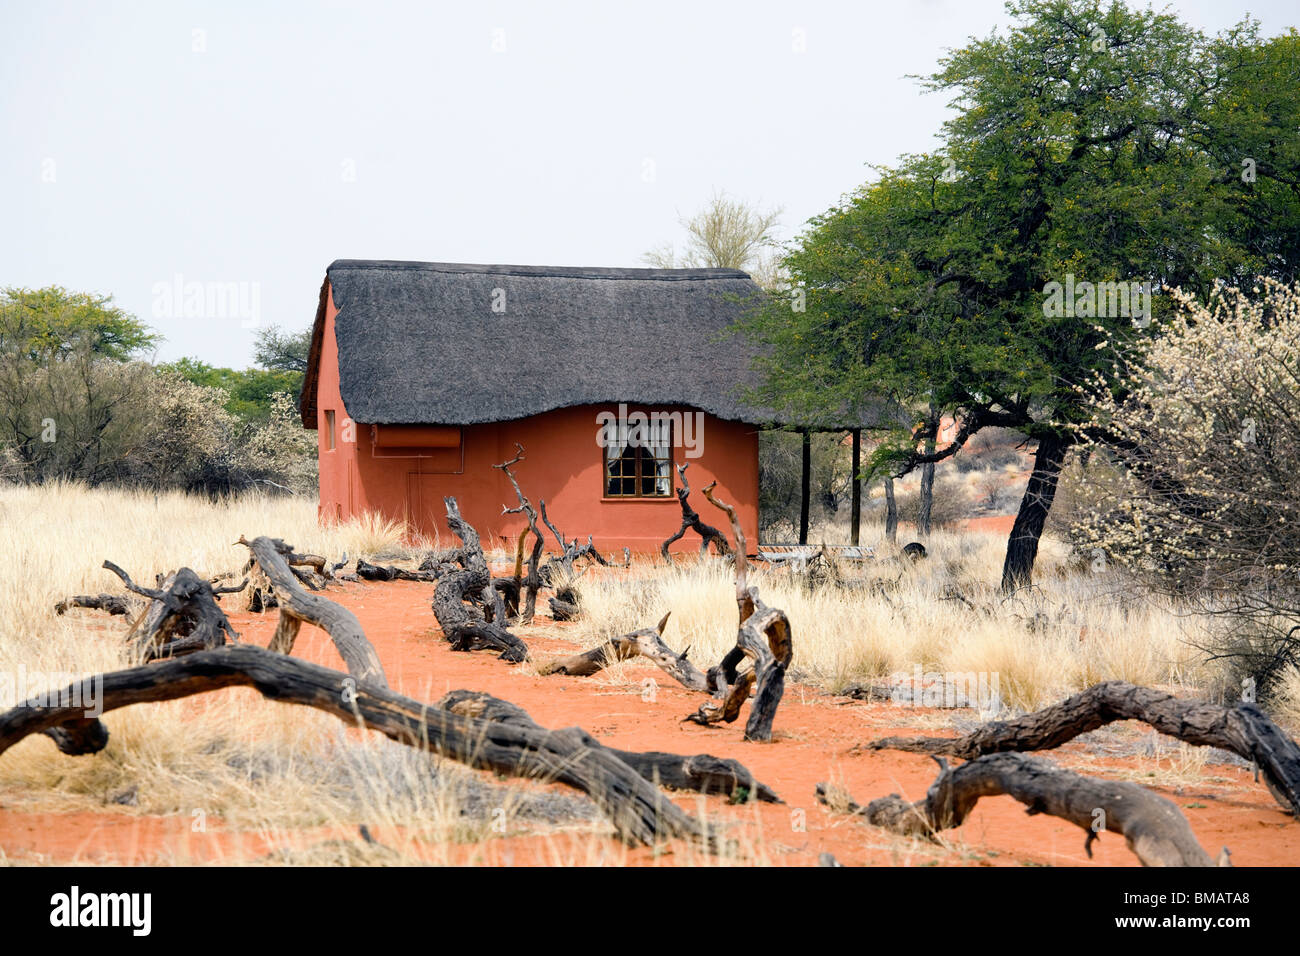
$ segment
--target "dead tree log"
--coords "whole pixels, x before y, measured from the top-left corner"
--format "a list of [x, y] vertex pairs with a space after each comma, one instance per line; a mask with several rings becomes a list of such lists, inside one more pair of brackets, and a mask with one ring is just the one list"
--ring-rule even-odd
[[987, 754], [1053, 749], [1076, 737], [1113, 721], [1140, 720], [1162, 734], [1196, 745], [1222, 748], [1251, 761], [1259, 768], [1267, 787], [1282, 807], [1294, 814], [1300, 814], [1300, 748], [1253, 703], [1239, 702], [1233, 708], [1197, 700], [1180, 700], [1169, 694], [1117, 680], [1096, 685], [1048, 708], [1010, 720], [991, 722], [960, 738], [888, 737], [870, 742], [871, 749], [889, 749], [973, 759]]
[[689, 529], [696, 531], [702, 538], [700, 556], [707, 554], [709, 544], [713, 544], [718, 555], [725, 556], [731, 553], [731, 548], [724, 535], [717, 529], [702, 522], [698, 513], [690, 506], [688, 499], [690, 488], [686, 473], [687, 463], [676, 466], [680, 479], [680, 486], [675, 490], [682, 512], [682, 524], [679, 530], [661, 545], [660, 552], [664, 560], [671, 564], [672, 560], [669, 550], [670, 545], [683, 537]]
[[128, 590], [150, 601], [127, 635], [133, 650], [139, 660], [148, 661], [216, 648], [226, 644], [227, 634], [233, 642], [239, 639], [217, 602], [218, 595], [239, 592], [247, 583], [247, 579], [238, 586], [214, 588], [212, 584], [188, 568], [182, 568], [162, 578], [157, 589], [136, 585], [127, 573], [113, 562], [105, 560], [102, 566], [119, 577]]
[[437, 551], [431, 551], [425, 555], [418, 567], [419, 571], [432, 571], [437, 572], [443, 570], [448, 566], [461, 563], [462, 549], [458, 548], [451, 548]]
[[515, 491], [519, 504], [516, 508], [503, 507], [502, 514], [525, 514], [529, 523], [529, 529], [535, 538], [528, 563], [528, 574], [522, 585], [525, 589], [524, 606], [519, 616], [519, 624], [530, 624], [535, 614], [536, 596], [541, 584], [538, 567], [544, 544], [543, 536], [537, 526], [537, 513], [529, 500], [523, 493], [510, 467], [524, 460], [524, 447], [516, 441], [517, 453], [515, 457], [506, 462], [493, 465], [506, 475]]
[[[671, 790], [726, 795], [736, 802], [746, 802], [751, 799], [774, 803], [783, 803], [779, 796], [768, 787], [755, 779], [750, 771], [738, 761], [707, 755], [686, 756], [655, 752], [632, 752], [606, 748], [650, 782]], [[532, 728], [538, 727], [523, 709], [514, 704], [479, 691], [457, 690], [446, 695], [438, 702], [437, 707], [465, 716], [491, 721], [510, 722]]]
[[383, 566], [371, 564], [363, 559], [358, 558], [356, 565], [356, 573], [359, 578], [374, 581], [382, 581], [403, 580], [421, 582], [435, 582], [438, 578], [437, 572], [432, 570], [419, 570], [413, 571], [392, 566]]
[[[721, 703], [707, 701], [686, 720], [708, 726], [719, 721], [732, 722], [737, 719], [742, 705], [756, 684], [757, 689], [744, 735], [747, 740], [770, 741], [772, 724], [784, 690], [785, 674], [792, 658], [791, 630], [787, 616], [782, 610], [768, 607], [761, 602], [757, 588], [747, 586], [746, 542], [735, 507], [714, 498], [712, 483], [703, 490], [705, 498], [728, 515], [735, 540], [734, 560], [739, 623], [736, 646], [706, 676], [707, 687], [723, 698]], [[748, 670], [739, 673], [738, 666], [745, 657], [753, 663]]]
[[111, 616], [127, 615], [138, 611], [142, 605], [127, 595], [102, 593], [98, 595], [75, 595], [54, 605], [55, 614], [62, 615], [70, 608], [84, 608], [105, 611]]
[[[528, 651], [524, 642], [504, 627], [505, 614], [499, 593], [493, 589], [490, 574], [477, 531], [462, 517], [455, 497], [444, 497], [448, 528], [462, 541], [461, 556], [462, 568], [440, 576], [433, 597], [433, 612], [445, 636], [455, 650], [491, 649], [500, 652], [500, 658], [513, 664], [528, 659]], [[493, 620], [489, 621], [474, 600], [494, 609]]]
[[[294, 577], [305, 586], [315, 591], [323, 590], [329, 582], [339, 577], [338, 572], [346, 566], [349, 560], [346, 551], [339, 561], [331, 563], [324, 556], [313, 554], [299, 554], [291, 551], [283, 556], [286, 564]], [[246, 593], [244, 609], [256, 613], [262, 613], [277, 607], [279, 602], [270, 579], [260, 568], [255, 559], [250, 557], [242, 571], [251, 583]]]
[[259, 536], [249, 542], [242, 534], [238, 542], [248, 547], [255, 561], [275, 589], [280, 613], [276, 630], [269, 644], [269, 650], [286, 655], [291, 654], [298, 633], [304, 621], [327, 631], [353, 678], [386, 687], [387, 679], [381, 662], [355, 615], [348, 609], [322, 596], [304, 591], [286, 561], [286, 555], [293, 555], [293, 548], [282, 540]]
[[574, 549], [573, 554], [573, 559], [586, 558], [604, 567], [616, 569], [629, 568], [631, 561], [631, 549], [625, 546], [623, 550], [624, 559], [622, 563], [615, 563], [605, 558], [599, 550], [595, 548], [592, 535], [589, 535], [587, 543], [579, 547], [576, 537], [573, 542]]
[[[1047, 814], [1071, 822], [1086, 830], [1085, 851], [1092, 857], [1092, 844], [1102, 829], [1120, 834], [1144, 866], [1206, 867], [1216, 865], [1196, 839], [1185, 817], [1174, 803], [1134, 783], [1093, 778], [1060, 768], [1045, 759], [1004, 752], [978, 758], [953, 769], [936, 756], [941, 771], [924, 798], [914, 803], [892, 793], [861, 807], [823, 782], [815, 788], [818, 801], [863, 817], [870, 823], [900, 835], [930, 837], [936, 832], [962, 825], [981, 797], [1006, 794], [1026, 805], [1028, 815]], [[1226, 847], [1217, 865], [1228, 865]]]
[[[702, 826], [613, 753], [579, 728], [548, 730], [515, 722], [488, 721], [462, 715], [403, 696], [375, 682], [356, 680], [340, 672], [249, 645], [239, 645], [190, 655], [186, 658], [104, 674], [98, 700], [104, 712], [139, 703], [171, 700], [232, 686], [251, 686], [271, 700], [314, 707], [349, 724], [377, 731], [398, 742], [471, 766], [505, 775], [563, 783], [589, 795], [609, 819], [620, 837], [629, 844], [646, 844], [677, 837], [692, 838], [714, 846]], [[42, 733], [51, 737], [62, 752], [75, 755], [98, 752], [106, 745], [109, 733], [101, 720], [86, 718], [74, 684], [52, 699], [78, 702], [67, 706], [24, 703], [0, 715], [0, 755], [29, 734]]]
[[639, 656], [649, 658], [666, 673], [689, 690], [706, 691], [706, 676], [687, 659], [688, 648], [680, 654], [675, 653], [661, 638], [669, 617], [667, 613], [656, 627], [643, 629], [615, 638], [587, 651], [552, 662], [539, 670], [543, 675], [558, 674], [573, 676], [590, 676], [616, 662]]
[[570, 621], [578, 619], [581, 615], [581, 611], [576, 592], [566, 587], [560, 590], [548, 601], [553, 620], [560, 621]]

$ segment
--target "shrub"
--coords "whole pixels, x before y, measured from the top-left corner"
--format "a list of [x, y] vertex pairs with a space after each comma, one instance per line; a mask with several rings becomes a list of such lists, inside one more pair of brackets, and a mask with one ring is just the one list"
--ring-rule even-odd
[[1294, 531], [1300, 519], [1300, 288], [1263, 280], [1252, 296], [1234, 288], [1221, 288], [1206, 305], [1175, 290], [1176, 315], [1160, 333], [1137, 346], [1121, 370], [1118, 391], [1100, 390], [1089, 434], [1103, 438], [1084, 449], [1116, 465], [1115, 472], [1086, 468], [1096, 479], [1087, 488], [1095, 507], [1076, 516], [1075, 539], [1097, 556], [1130, 569], [1153, 590], [1185, 596], [1223, 619], [1223, 626], [1210, 649], [1244, 661], [1243, 678], [1267, 686], [1295, 661], [1295, 630], [1300, 624], [1300, 538]]

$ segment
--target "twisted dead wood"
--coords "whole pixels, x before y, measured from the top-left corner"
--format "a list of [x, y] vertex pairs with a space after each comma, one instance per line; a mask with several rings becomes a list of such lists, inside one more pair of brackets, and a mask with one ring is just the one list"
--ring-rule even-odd
[[545, 499], [539, 500], [540, 517], [543, 523], [552, 533], [559, 547], [560, 553], [556, 560], [571, 576], [574, 572], [574, 561], [584, 557], [605, 567], [618, 569], [630, 566], [631, 560], [630, 548], [624, 547], [624, 561], [620, 564], [608, 560], [595, 548], [593, 536], [589, 535], [586, 545], [579, 545], [577, 537], [567, 542], [565, 538], [547, 516]]
[[518, 617], [523, 578], [524, 556], [524, 546], [530, 531], [525, 527], [517, 536], [515, 548], [515, 558], [512, 576], [492, 579], [492, 587], [501, 596], [504, 613], [503, 623]]
[[140, 604], [127, 595], [102, 593], [97, 595], [75, 595], [54, 604], [55, 614], [62, 615], [70, 608], [81, 608], [105, 611], [111, 616], [127, 615], [140, 609]]
[[[361, 725], [399, 742], [476, 768], [510, 776], [560, 782], [588, 794], [611, 822], [619, 836], [629, 844], [645, 844], [676, 837], [694, 838], [713, 846], [698, 822], [670, 801], [636, 771], [581, 729], [545, 730], [530, 722], [482, 720], [432, 706], [396, 693], [385, 686], [249, 645], [239, 645], [198, 653], [179, 659], [105, 674], [98, 697], [103, 713], [139, 703], [171, 700], [232, 686], [251, 686], [271, 700], [307, 706], [329, 713], [351, 726]], [[109, 739], [104, 722], [84, 716], [84, 706], [45, 706], [24, 703], [0, 715], [0, 755], [29, 734], [42, 733], [51, 737], [62, 752], [75, 755], [101, 751]], [[77, 685], [73, 685], [53, 699], [73, 701]]]
[[385, 582], [395, 580], [403, 580], [421, 582], [435, 582], [439, 576], [436, 570], [419, 570], [413, 571], [390, 565], [386, 566], [372, 564], [359, 557], [356, 563], [356, 573], [358, 577], [367, 580]]
[[[704, 725], [735, 721], [756, 683], [757, 689], [744, 735], [747, 740], [768, 741], [777, 708], [783, 695], [785, 674], [792, 658], [791, 630], [787, 616], [782, 610], [768, 607], [761, 602], [757, 588], [747, 586], [746, 541], [735, 508], [713, 496], [714, 482], [703, 489], [705, 498], [728, 515], [735, 540], [734, 558], [739, 625], [736, 644], [720, 663], [706, 673], [706, 687], [723, 698], [721, 703], [711, 700], [701, 705], [698, 711], [684, 719]], [[747, 657], [753, 664], [747, 671], [739, 672], [739, 665]]]
[[286, 655], [291, 654], [298, 632], [304, 622], [317, 626], [328, 633], [349, 671], [356, 679], [387, 687], [387, 679], [381, 662], [355, 615], [348, 609], [322, 596], [304, 591], [285, 558], [294, 554], [292, 547], [281, 540], [260, 536], [249, 542], [242, 534], [238, 542], [248, 547], [257, 565], [270, 581], [276, 593], [279, 615], [276, 630], [269, 644], [269, 650]]
[[524, 606], [519, 616], [519, 624], [530, 624], [535, 616], [536, 597], [541, 585], [538, 567], [544, 544], [544, 539], [537, 525], [538, 516], [530, 501], [523, 493], [510, 467], [524, 460], [524, 447], [516, 441], [517, 455], [508, 461], [492, 465], [507, 476], [516, 494], [519, 504], [514, 509], [503, 506], [502, 515], [525, 513], [529, 523], [529, 530], [533, 533], [534, 541], [528, 563], [528, 574], [522, 585], [525, 589]]
[[247, 578], [237, 586], [217, 587], [188, 568], [182, 568], [163, 577], [155, 589], [137, 585], [122, 568], [107, 559], [101, 566], [118, 576], [129, 591], [148, 599], [149, 603], [127, 634], [137, 659], [147, 661], [219, 647], [225, 644], [227, 636], [234, 642], [239, 639], [217, 601], [219, 595], [238, 592], [246, 586]]
[[690, 488], [686, 473], [688, 462], [677, 466], [680, 482], [676, 492], [682, 512], [682, 523], [680, 529], [661, 544], [660, 552], [665, 562], [672, 563], [669, 546], [684, 536], [688, 530], [693, 530], [701, 536], [700, 556], [706, 555], [711, 542], [714, 546], [717, 554], [723, 556], [731, 554], [731, 548], [722, 532], [702, 521], [698, 513], [690, 506], [688, 499]]
[[[499, 593], [493, 588], [490, 574], [477, 531], [462, 517], [455, 497], [444, 497], [448, 527], [462, 542], [460, 559], [463, 567], [440, 576], [434, 591], [432, 606], [434, 614], [446, 638], [455, 650], [488, 649], [498, 651], [501, 659], [514, 663], [528, 659], [528, 650], [524, 642], [504, 627], [505, 610]], [[491, 609], [493, 620], [488, 620], [479, 605]]]
[[1047, 708], [1011, 720], [991, 722], [960, 738], [888, 737], [870, 742], [871, 749], [889, 749], [973, 759], [986, 754], [1052, 749], [1113, 721], [1140, 720], [1162, 734], [1196, 745], [1222, 748], [1251, 761], [1258, 767], [1268, 788], [1283, 808], [1300, 815], [1300, 747], [1252, 703], [1240, 702], [1230, 708], [1204, 701], [1178, 699], [1169, 694], [1118, 680], [1096, 685]]
[[[631, 752], [608, 748], [611, 752], [647, 780], [660, 786], [673, 790], [726, 795], [737, 803], [753, 799], [765, 802], [782, 803], [780, 797], [768, 787], [755, 779], [750, 771], [737, 761], [705, 754], [689, 756], [657, 752]], [[523, 709], [514, 704], [482, 692], [459, 690], [445, 695], [436, 706], [465, 716], [494, 721], [512, 722], [532, 728], [538, 727]]]
[[[924, 798], [913, 803], [893, 793], [862, 807], [824, 782], [816, 786], [816, 798], [825, 805], [861, 816], [874, 825], [904, 836], [931, 837], [936, 831], [961, 826], [981, 797], [1006, 794], [1026, 805], [1028, 815], [1047, 814], [1070, 822], [1086, 830], [1085, 850], [1091, 859], [1091, 845], [1102, 829], [1121, 834], [1144, 866], [1206, 867], [1216, 865], [1196, 839], [1185, 817], [1174, 803], [1135, 784], [1089, 777], [1058, 767], [1045, 759], [1010, 753], [983, 756], [952, 769], [939, 757], [940, 772]], [[1226, 847], [1216, 864], [1229, 865]]]
[[549, 663], [540, 670], [542, 675], [559, 674], [574, 676], [589, 676], [617, 662], [639, 656], [649, 658], [666, 673], [689, 690], [704, 692], [707, 688], [705, 675], [687, 659], [688, 648], [680, 654], [673, 651], [661, 638], [670, 614], [665, 614], [656, 627], [643, 629], [613, 638], [605, 643], [587, 651]]
[[589, 535], [587, 543], [577, 547], [577, 538], [574, 539], [574, 559], [585, 557], [607, 568], [620, 569], [629, 567], [631, 563], [631, 549], [625, 546], [623, 550], [624, 559], [622, 563], [615, 563], [605, 558], [599, 550], [595, 548], [592, 535]]

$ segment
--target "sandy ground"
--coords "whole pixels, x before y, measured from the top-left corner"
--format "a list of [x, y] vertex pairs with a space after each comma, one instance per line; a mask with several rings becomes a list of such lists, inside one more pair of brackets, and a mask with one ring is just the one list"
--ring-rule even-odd
[[[607, 744], [623, 749], [712, 754], [739, 759], [786, 801], [785, 805], [730, 805], [724, 798], [675, 795], [680, 806], [726, 825], [757, 860], [780, 865], [811, 865], [826, 851], [846, 865], [1137, 865], [1120, 836], [1104, 833], [1088, 860], [1082, 831], [1055, 818], [1029, 815], [1010, 797], [986, 798], [962, 827], [945, 834], [942, 844], [900, 839], [820, 807], [813, 798], [815, 783], [829, 779], [848, 789], [860, 803], [894, 791], [918, 799], [935, 777], [934, 763], [925, 756], [864, 750], [862, 743], [891, 733], [922, 733], [949, 716], [930, 710], [837, 698], [793, 681], [788, 685], [769, 744], [743, 742], [744, 711], [736, 724], [706, 728], [680, 722], [700, 703], [700, 696], [660, 679], [654, 701], [642, 700], [641, 678], [664, 676], [646, 661], [627, 665], [625, 686], [591, 678], [539, 677], [485, 653], [453, 653], [442, 639], [429, 607], [430, 585], [396, 582], [344, 585], [330, 595], [356, 612], [399, 692], [431, 701], [458, 687], [483, 690], [520, 704], [544, 727], [581, 726]], [[329, 838], [355, 839], [355, 834], [230, 832], [217, 823], [201, 834], [192, 833], [189, 816], [147, 816], [129, 810], [68, 813], [29, 812], [32, 804], [0, 793], [0, 850], [12, 862], [188, 862], [252, 860], [285, 846]], [[1235, 866], [1286, 865], [1300, 863], [1300, 823], [1285, 815], [1245, 768], [1209, 763], [1204, 777], [1179, 789], [1152, 785], [1182, 808], [1202, 844], [1213, 854], [1226, 844]], [[544, 864], [566, 859], [660, 865], [699, 859], [685, 848], [627, 851], [611, 839], [596, 842], [571, 830], [543, 836], [505, 836], [440, 851], [436, 858], [447, 862]], [[1089, 772], [1152, 769], [1151, 758], [1102, 758], [1082, 739], [1051, 755], [1066, 766]], [[575, 651], [575, 644], [560, 638], [566, 626], [544, 619], [520, 631], [538, 661]], [[343, 667], [325, 633], [305, 626], [294, 653], [323, 665]], [[245, 640], [265, 644], [274, 628], [275, 616], [238, 614], [231, 619]], [[1116, 740], [1133, 739], [1139, 731], [1120, 728]]]

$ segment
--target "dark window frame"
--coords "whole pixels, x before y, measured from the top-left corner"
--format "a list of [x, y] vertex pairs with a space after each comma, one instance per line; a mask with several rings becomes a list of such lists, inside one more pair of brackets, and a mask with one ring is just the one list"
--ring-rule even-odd
[[[607, 448], [602, 446], [600, 450], [602, 465], [602, 499], [619, 501], [639, 500], [658, 501], [670, 501], [675, 499], [673, 423], [669, 420], [666, 453], [663, 457], [655, 456], [650, 449], [642, 445], [624, 448], [618, 458], [609, 459]], [[617, 482], [621, 484], [631, 481], [633, 492], [611, 491], [611, 483]], [[624, 462], [635, 462], [635, 473], [630, 475], [621, 473]], [[653, 465], [660, 462], [667, 464], [666, 475], [657, 474]], [[658, 481], [667, 478], [667, 492], [662, 494], [656, 491]], [[618, 474], [611, 474], [611, 466], [621, 466]], [[645, 493], [643, 487], [648, 484], [651, 489], [651, 493]], [[637, 453], [630, 458], [626, 455], [629, 450]], [[650, 471], [645, 470], [646, 463], [650, 463]]]

